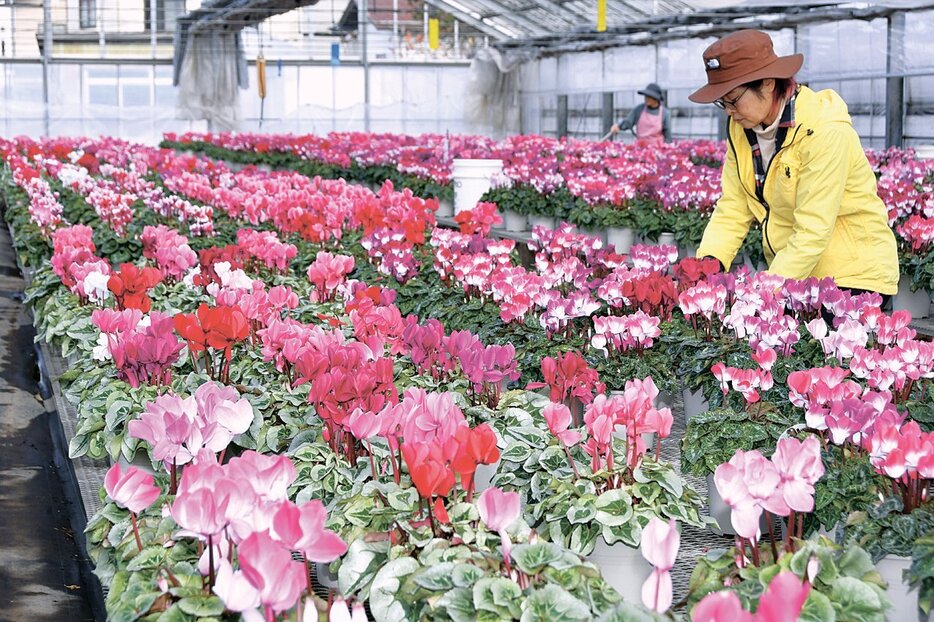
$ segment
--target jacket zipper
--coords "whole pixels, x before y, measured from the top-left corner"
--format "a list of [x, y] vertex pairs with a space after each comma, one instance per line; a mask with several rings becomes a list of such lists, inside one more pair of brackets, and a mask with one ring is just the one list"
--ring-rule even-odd
[[[727, 133], [729, 146], [733, 152], [737, 170], [737, 175], [741, 185], [746, 193], [762, 205], [766, 211], [766, 215], [762, 223], [763, 235], [763, 239], [774, 257], [776, 253], [769, 240], [767, 228], [770, 212], [770, 207], [764, 199], [760, 201], [757, 195], [749, 192], [744, 183], [741, 176], [738, 157], [732, 138], [731, 134], [728, 129]], [[763, 186], [763, 193], [771, 166], [780, 152], [792, 144], [801, 128], [801, 126], [797, 126], [795, 132], [792, 136], [791, 141], [786, 141], [786, 144], [779, 148], [773, 156], [765, 170], [762, 188]]]

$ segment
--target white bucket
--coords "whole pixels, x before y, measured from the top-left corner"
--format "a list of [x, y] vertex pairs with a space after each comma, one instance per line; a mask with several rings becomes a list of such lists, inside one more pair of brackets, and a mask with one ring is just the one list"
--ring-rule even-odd
[[455, 213], [473, 209], [481, 198], [491, 187], [491, 178], [502, 173], [503, 161], [498, 159], [454, 159], [452, 163], [452, 180], [455, 196], [454, 205]]
[[887, 622], [910, 622], [926, 620], [933, 620], [931, 615], [925, 617], [918, 612], [918, 590], [909, 591], [909, 585], [903, 578], [903, 571], [908, 569], [911, 564], [911, 558], [892, 555], [887, 555], [876, 563], [876, 567], [881, 576], [888, 584], [887, 594], [893, 605], [893, 609], [887, 612], [885, 618]]
[[664, 245], [675, 245], [675, 238], [673, 233], [668, 232], [664, 232], [659, 235], [658, 244], [659, 246]]
[[598, 567], [605, 581], [621, 595], [624, 601], [632, 603], [641, 603], [642, 585], [654, 569], [642, 555], [639, 549], [633, 548], [621, 542], [609, 546], [600, 534], [597, 539], [594, 550], [586, 559]]
[[911, 277], [902, 274], [899, 281], [898, 293], [893, 298], [892, 305], [894, 311], [905, 310], [909, 311], [914, 319], [926, 318], [930, 315], [931, 300], [931, 296], [926, 290], [922, 289], [915, 291], [911, 291]]

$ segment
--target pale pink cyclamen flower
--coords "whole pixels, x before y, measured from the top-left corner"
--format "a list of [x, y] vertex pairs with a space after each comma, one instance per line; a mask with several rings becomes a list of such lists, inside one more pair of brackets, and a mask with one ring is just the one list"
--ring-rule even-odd
[[521, 506], [519, 494], [514, 492], [504, 492], [495, 486], [483, 491], [478, 499], [477, 504], [481, 520], [490, 530], [498, 532], [501, 538], [503, 556], [508, 575], [511, 566], [510, 555], [511, 543], [507, 531], [508, 527], [518, 520], [521, 513]]
[[780, 491], [785, 504], [792, 510], [799, 512], [811, 512], [814, 508], [814, 485], [825, 472], [821, 457], [821, 444], [816, 436], [809, 436], [803, 443], [794, 438], [785, 438], [778, 441], [776, 450], [772, 457], [772, 461], [778, 471], [781, 478]]
[[127, 509], [132, 513], [137, 514], [151, 505], [161, 493], [161, 489], [154, 485], [154, 477], [150, 474], [146, 473], [135, 467], [131, 466], [123, 473], [120, 464], [116, 463], [105, 474], [104, 487], [107, 493], [118, 505]]
[[680, 543], [680, 537], [675, 519], [671, 519], [666, 523], [657, 517], [653, 517], [643, 531], [640, 547], [643, 557], [655, 567], [652, 573], [643, 584], [642, 591], [642, 601], [645, 606], [659, 613], [665, 613], [672, 605], [672, 585], [670, 571], [675, 563]]

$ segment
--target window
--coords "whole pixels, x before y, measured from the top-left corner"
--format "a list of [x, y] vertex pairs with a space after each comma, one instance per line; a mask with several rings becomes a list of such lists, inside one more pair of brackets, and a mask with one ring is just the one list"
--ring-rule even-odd
[[156, 3], [155, 9], [156, 17], [156, 30], [159, 32], [174, 32], [177, 18], [185, 14], [186, 12], [184, 0], [144, 0], [144, 27], [147, 32], [151, 30], [152, 2]]
[[79, 0], [79, 25], [81, 29], [90, 28], [95, 28], [97, 24], [96, 21], [96, 0]]

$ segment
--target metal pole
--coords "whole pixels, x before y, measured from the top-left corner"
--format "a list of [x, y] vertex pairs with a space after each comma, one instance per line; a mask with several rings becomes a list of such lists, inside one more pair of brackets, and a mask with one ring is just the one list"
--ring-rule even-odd
[[423, 4], [423, 39], [424, 47], [426, 51], [429, 49], [429, 9], [428, 4]]
[[454, 54], [455, 58], [460, 57], [460, 52], [459, 29], [459, 21], [455, 19], [453, 24], [454, 32]]
[[905, 78], [901, 75], [894, 75], [904, 72], [904, 52], [905, 14], [901, 12], [895, 12], [887, 18], [887, 64], [886, 93], [886, 146], [902, 147], [904, 142], [905, 92], [904, 86]]
[[51, 0], [43, 0], [43, 54], [42, 58], [43, 76], [44, 127], [45, 135], [50, 135], [50, 114], [49, 110], [50, 104], [49, 81], [49, 65], [52, 54], [53, 37], [52, 36], [52, 23]]
[[150, 0], [150, 32], [151, 54], [154, 60], [157, 56], [157, 0]]
[[106, 45], [104, 29], [104, 19], [103, 0], [97, 0], [95, 8], [96, 8], [96, 18], [99, 42], [99, 53], [101, 58], [104, 58], [106, 53]]
[[367, 0], [359, 0], [358, 9], [358, 29], [361, 33], [362, 55], [362, 60], [364, 71], [364, 131], [370, 132], [370, 82], [368, 56], [367, 41], [367, 24], [368, 20], [367, 13]]
[[557, 97], [557, 137], [560, 138], [567, 136], [568, 132], [568, 95], [564, 94], [559, 94]]
[[393, 0], [393, 14], [392, 23], [394, 40], [398, 50], [400, 41], [399, 40], [399, 24], [398, 15], [399, 9], [398, 0]]
[[16, 59], [16, 35], [17, 31], [16, 24], [16, 9], [15, 5], [11, 5], [11, 57]]
[[601, 132], [609, 132], [610, 128], [615, 123], [614, 112], [614, 92], [604, 92], [602, 95], [602, 105], [601, 109], [602, 127]]

